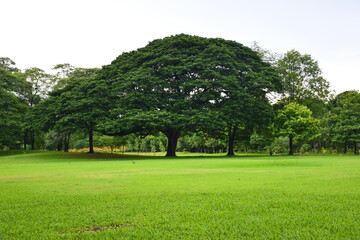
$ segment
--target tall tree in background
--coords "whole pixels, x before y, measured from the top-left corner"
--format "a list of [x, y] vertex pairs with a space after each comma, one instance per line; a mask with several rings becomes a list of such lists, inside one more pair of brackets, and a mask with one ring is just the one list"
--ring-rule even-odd
[[27, 122], [24, 126], [24, 147], [26, 150], [26, 144], [30, 143], [32, 151], [35, 149], [35, 142], [36, 136], [39, 132], [35, 125], [37, 118], [33, 111], [33, 107], [37, 105], [39, 102], [47, 97], [49, 92], [52, 90], [53, 85], [53, 79], [51, 75], [47, 73], [43, 70], [35, 67], [33, 68], [26, 69], [22, 76], [27, 81], [27, 87], [24, 96], [29, 107], [26, 115], [24, 119]]
[[60, 89], [66, 86], [67, 82], [68, 82], [71, 75], [77, 68], [74, 66], [68, 63], [63, 63], [65, 64], [58, 64], [53, 67], [52, 70], [56, 71], [56, 75], [55, 73], [53, 77], [54, 79], [54, 88], [55, 90]]
[[64, 143], [66, 151], [69, 142], [70, 134], [78, 129], [86, 130], [88, 132], [89, 140], [89, 153], [94, 153], [93, 142], [93, 132], [100, 118], [104, 116], [107, 108], [110, 104], [106, 97], [107, 93], [105, 87], [104, 82], [96, 78], [98, 69], [93, 69], [77, 68], [71, 73], [70, 73], [65, 86], [50, 93], [50, 97], [44, 101], [38, 106], [37, 110], [41, 118], [39, 122], [42, 126], [48, 128], [48, 129], [53, 128], [58, 132], [62, 133], [68, 139]]
[[256, 52], [261, 59], [265, 62], [275, 67], [276, 66], [278, 61], [282, 58], [282, 55], [274, 52], [268, 49], [262, 47], [258, 42], [254, 41], [251, 46], [250, 46], [252, 50]]
[[17, 72], [21, 72], [20, 71], [16, 66], [15, 68], [16, 63], [14, 61], [7, 57], [0, 57], [0, 69], [5, 70], [11, 73]]
[[354, 149], [354, 154], [359, 154], [358, 145], [360, 141], [360, 95], [359, 91], [347, 91], [340, 94], [332, 101], [332, 105], [330, 121], [331, 134], [334, 142], [341, 143], [344, 145], [344, 153], [348, 152], [347, 151], [347, 145], [352, 145]]
[[49, 92], [51, 91], [54, 84], [52, 76], [43, 70], [39, 68], [30, 68], [25, 70], [24, 74], [25, 74], [26, 81], [29, 83], [28, 88], [28, 90], [25, 96], [30, 107], [34, 107], [37, 104], [43, 99], [47, 97]]
[[296, 102], [307, 107], [312, 111], [314, 116], [320, 118], [327, 114], [327, 109], [326, 104], [331, 96], [329, 94], [329, 84], [321, 75], [321, 71], [318, 65], [317, 61], [313, 60], [310, 55], [306, 54], [302, 55], [298, 51], [294, 50], [289, 51], [285, 54], [279, 54], [275, 53], [270, 50], [263, 48], [255, 41], [252, 46], [252, 49], [258, 53], [262, 60], [270, 64], [277, 69], [282, 81], [282, 93], [280, 94], [276, 92], [272, 92], [267, 96], [276, 104], [274, 109], [280, 109], [291, 102]]
[[329, 83], [322, 77], [322, 73], [317, 61], [313, 60], [311, 56], [307, 54], [302, 55], [298, 51], [294, 50], [289, 50], [277, 63], [277, 68], [279, 73], [282, 80], [283, 92], [283, 97], [287, 103], [293, 102], [297, 102], [303, 105], [302, 101], [309, 99], [316, 99], [325, 100], [328, 98], [329, 90]]
[[[225, 126], [220, 122], [225, 122], [229, 129], [230, 143], [236, 133], [238, 126], [248, 120], [246, 117], [240, 118], [238, 123], [231, 120], [251, 112], [251, 106], [263, 101], [263, 98], [268, 90], [274, 88], [274, 81], [276, 77], [269, 65], [262, 62], [255, 52], [239, 43], [218, 39], [210, 39], [182, 34], [150, 42], [146, 47], [121, 55], [102, 71], [103, 77], [112, 87], [112, 96], [117, 97], [117, 101], [112, 110], [114, 118], [110, 119], [101, 125], [107, 134], [120, 135], [129, 133], [153, 130], [160, 131], [166, 135], [168, 139], [167, 156], [174, 156], [178, 139], [183, 132], [204, 129], [213, 129], [215, 125]], [[227, 106], [226, 110], [220, 110], [220, 106]]]
[[14, 66], [15, 62], [8, 58], [0, 58], [0, 149], [5, 147], [10, 148], [18, 148], [23, 138], [22, 133], [23, 128], [24, 124], [24, 112], [26, 112], [27, 107], [26, 103], [22, 97], [26, 83], [23, 79], [19, 77], [19, 70]]

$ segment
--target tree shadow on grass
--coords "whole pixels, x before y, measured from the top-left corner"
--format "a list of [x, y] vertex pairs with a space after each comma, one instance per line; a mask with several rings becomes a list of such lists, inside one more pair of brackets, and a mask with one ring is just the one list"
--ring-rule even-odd
[[165, 157], [165, 152], [163, 156], [155, 155], [147, 153], [94, 153], [66, 152], [68, 153], [53, 151], [18, 151], [14, 152], [7, 152], [0, 155], [0, 157], [15, 156], [21, 158], [26, 155], [25, 159], [30, 159], [40, 161], [52, 162], [61, 161], [128, 161], [132, 161], [136, 160], [140, 161], [145, 160], [170, 160], [192, 160], [194, 159], [199, 160], [203, 159], [205, 160], [214, 159], [221, 160], [219, 159], [228, 160], [234, 160], [254, 158], [265, 158], [272, 159], [277, 158], [278, 160], [279, 155], [272, 157], [266, 154], [246, 153], [241, 153], [234, 156], [226, 156], [226, 153], [220, 154], [189, 153], [178, 153], [178, 157]]
[[105, 153], [95, 153], [91, 154], [85, 153], [60, 153], [58, 157], [69, 158], [84, 161], [94, 160], [95, 161], [117, 161], [122, 160], [126, 161], [131, 160], [187, 160], [198, 159], [196, 160], [205, 159], [203, 160], [210, 159], [223, 159], [228, 160], [235, 159], [233, 160], [239, 159], [252, 158], [267, 157], [271, 157], [263, 154], [241, 154], [229, 157], [224, 153], [223, 155], [215, 154], [214, 155], [210, 154], [202, 154], [196, 155], [196, 153], [189, 155], [185, 155], [181, 154], [175, 157], [166, 157], [164, 152], [164, 156], [153, 155], [145, 154], [139, 154]]

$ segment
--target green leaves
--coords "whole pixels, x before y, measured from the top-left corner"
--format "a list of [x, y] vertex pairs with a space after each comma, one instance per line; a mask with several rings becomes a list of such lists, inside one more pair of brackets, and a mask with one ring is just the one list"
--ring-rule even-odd
[[[182, 34], [150, 42], [146, 47], [121, 55], [109, 65], [104, 67], [101, 74], [110, 88], [111, 95], [117, 100], [112, 106], [113, 118], [109, 118], [106, 122], [101, 123], [101, 127], [106, 133], [122, 135], [127, 132], [154, 130], [165, 132], [173, 131], [177, 133], [185, 131], [195, 131], [202, 130], [210, 132], [220, 128], [224, 129], [229, 125], [248, 122], [254, 115], [259, 116], [261, 110], [268, 109], [265, 113], [271, 112], [271, 108], [266, 99], [266, 93], [276, 89], [276, 74], [269, 64], [264, 63], [254, 51], [238, 43], [221, 39], [210, 39]], [[210, 114], [214, 114], [213, 118], [209, 118]]]
[[106, 87], [103, 81], [96, 79], [97, 69], [86, 69], [78, 68], [71, 73], [68, 78], [65, 86], [50, 93], [50, 98], [49, 98], [42, 102], [38, 108], [41, 113], [40, 115], [43, 121], [43, 125], [50, 127], [55, 127], [59, 129], [75, 129], [79, 128], [86, 129], [94, 127], [99, 119], [105, 115], [106, 107], [108, 105], [108, 101]]
[[357, 149], [357, 144], [360, 140], [360, 93], [357, 91], [349, 91], [341, 93], [337, 96], [333, 102], [333, 107], [331, 111], [330, 124], [332, 135], [333, 141], [343, 143], [350, 142], [354, 143], [355, 147], [355, 151], [358, 155], [360, 153], [356, 152]]
[[294, 151], [293, 146], [293, 139], [301, 142], [309, 141], [319, 137], [318, 128], [320, 121], [312, 117], [312, 112], [305, 106], [295, 103], [290, 103], [284, 107], [284, 109], [280, 110], [277, 115], [275, 119], [275, 129], [279, 135], [289, 137], [289, 155], [293, 155]]
[[306, 54], [302, 55], [296, 50], [291, 50], [286, 53], [284, 57], [277, 62], [278, 71], [282, 79], [283, 89], [283, 97], [288, 98], [290, 102], [296, 101], [298, 102], [306, 98], [326, 100], [328, 98], [329, 90], [329, 83], [321, 75], [322, 73], [318, 65], [318, 62], [312, 59], [310, 55]]
[[20, 77], [15, 68], [11, 67], [14, 63], [8, 58], [0, 58], [0, 150], [4, 147], [13, 148], [18, 147], [23, 137], [22, 130], [25, 123], [24, 120], [24, 114], [27, 110], [27, 106], [22, 96], [23, 91], [24, 93], [24, 86], [26, 86], [24, 79]]
[[275, 120], [275, 126], [280, 135], [291, 137], [295, 137], [299, 140], [310, 140], [316, 137], [317, 128], [320, 122], [320, 121], [312, 117], [312, 112], [306, 107], [296, 103], [291, 103], [286, 105], [283, 110], [280, 110]]

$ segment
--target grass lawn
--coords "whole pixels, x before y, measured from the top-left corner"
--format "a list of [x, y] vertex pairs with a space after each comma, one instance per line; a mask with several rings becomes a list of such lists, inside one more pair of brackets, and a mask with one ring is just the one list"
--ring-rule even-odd
[[185, 156], [170, 159], [153, 156], [95, 155], [67, 153], [37, 153], [0, 156], [0, 239], [360, 239], [360, 158], [356, 156], [302, 156], [289, 157], [243, 156], [230, 158], [219, 156], [214, 157], [206, 156], [201, 157]]

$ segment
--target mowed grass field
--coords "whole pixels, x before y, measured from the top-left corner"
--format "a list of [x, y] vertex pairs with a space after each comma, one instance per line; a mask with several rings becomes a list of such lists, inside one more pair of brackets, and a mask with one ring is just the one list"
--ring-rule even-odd
[[356, 156], [316, 156], [272, 157], [264, 156], [212, 157], [208, 156], [200, 157], [185, 156], [176, 158], [147, 157], [135, 156], [44, 152], [38, 153], [0, 156], [0, 239], [360, 239], [360, 158]]

